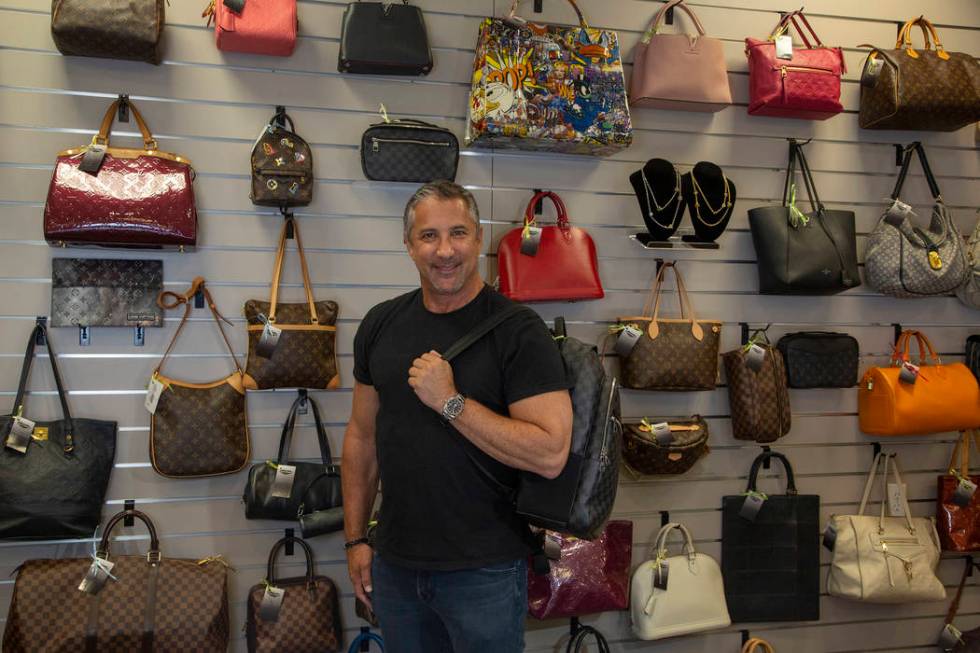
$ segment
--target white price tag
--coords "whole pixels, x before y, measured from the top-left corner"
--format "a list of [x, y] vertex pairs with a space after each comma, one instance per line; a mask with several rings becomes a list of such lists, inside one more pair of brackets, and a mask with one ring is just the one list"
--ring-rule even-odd
[[888, 500], [890, 516], [895, 517], [900, 517], [905, 515], [903, 498], [907, 490], [906, 484], [902, 482], [901, 486], [895, 483], [888, 483]]
[[155, 413], [159, 399], [165, 387], [163, 383], [155, 373], [150, 380], [147, 388], [147, 392], [144, 403], [145, 407], [152, 416]]
[[777, 58], [790, 60], [793, 56], [792, 36], [786, 35], [782, 35], [776, 38], [776, 54]]

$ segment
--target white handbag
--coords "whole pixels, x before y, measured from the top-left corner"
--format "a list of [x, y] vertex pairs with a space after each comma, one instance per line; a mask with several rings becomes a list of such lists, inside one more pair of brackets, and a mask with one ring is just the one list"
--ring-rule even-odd
[[[717, 562], [708, 555], [696, 552], [691, 535], [686, 527], [677, 523], [669, 523], [660, 529], [653, 552], [655, 558], [642, 563], [633, 574], [631, 586], [631, 617], [633, 633], [641, 640], [652, 640], [726, 627], [731, 624], [726, 602], [721, 572]], [[685, 540], [681, 555], [667, 557], [667, 541], [673, 529], [679, 529]], [[666, 575], [666, 589], [655, 586], [655, 581]]]
[[[902, 603], [920, 601], [940, 601], [946, 598], [945, 588], [935, 573], [940, 557], [940, 545], [933, 518], [912, 518], [906, 497], [902, 495], [903, 517], [885, 517], [885, 501], [889, 463], [892, 468], [894, 481], [901, 487], [902, 481], [895, 454], [878, 453], [869, 472], [858, 514], [832, 517], [832, 526], [836, 532], [831, 569], [828, 578], [828, 592], [834, 596], [875, 603]], [[879, 517], [864, 515], [879, 465], [882, 465], [882, 498]]]

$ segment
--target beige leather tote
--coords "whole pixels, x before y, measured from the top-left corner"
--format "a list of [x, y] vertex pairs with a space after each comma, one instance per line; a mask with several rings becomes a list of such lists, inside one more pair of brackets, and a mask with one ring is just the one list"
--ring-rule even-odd
[[[723, 48], [721, 41], [707, 36], [697, 16], [682, 0], [671, 0], [662, 7], [636, 47], [629, 96], [630, 106], [705, 112], [717, 112], [732, 103]], [[697, 30], [695, 35], [658, 33], [667, 11], [676, 7], [687, 13]]]

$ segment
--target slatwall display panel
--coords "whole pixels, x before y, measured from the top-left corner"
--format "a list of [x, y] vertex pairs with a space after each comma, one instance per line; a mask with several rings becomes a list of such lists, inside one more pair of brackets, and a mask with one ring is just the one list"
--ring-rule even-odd
[[[314, 203], [298, 210], [316, 297], [340, 302], [337, 339], [342, 388], [314, 394], [323, 412], [333, 457], [339, 461], [352, 392], [352, 340], [361, 319], [374, 304], [417, 287], [417, 275], [401, 243], [401, 211], [415, 185], [367, 182], [360, 171], [359, 139], [384, 102], [391, 115], [436, 122], [462, 136], [475, 38], [481, 17], [507, 11], [508, 0], [422, 0], [436, 64], [428, 78], [340, 75], [336, 71], [343, 1], [299, 0], [300, 37], [293, 57], [274, 58], [218, 51], [195, 2], [170, 4], [163, 65], [60, 56], [50, 38], [47, 0], [0, 0], [0, 333], [0, 414], [11, 410], [25, 338], [50, 305], [50, 260], [55, 257], [162, 258], [167, 291], [183, 292], [195, 276], [206, 276], [218, 307], [234, 323], [227, 330], [235, 353], [243, 362], [247, 347], [241, 307], [248, 298], [266, 299], [281, 222], [275, 211], [249, 202], [248, 153], [277, 104], [284, 104], [314, 152], [316, 183]], [[544, 319], [566, 316], [570, 335], [597, 343], [618, 315], [635, 315], [643, 305], [659, 258], [679, 260], [699, 316], [723, 320], [721, 352], [740, 345], [742, 322], [771, 326], [771, 339], [797, 330], [845, 330], [860, 341], [862, 370], [886, 362], [896, 323], [926, 331], [945, 360], [962, 360], [965, 337], [980, 331], [980, 315], [948, 297], [903, 301], [882, 297], [864, 286], [826, 298], [760, 296], [746, 209], [781, 202], [788, 137], [813, 139], [806, 151], [825, 205], [856, 212], [859, 255], [898, 173], [893, 144], [922, 139], [955, 222], [966, 233], [978, 219], [980, 164], [972, 129], [948, 133], [862, 131], [857, 124], [863, 42], [890, 48], [898, 23], [923, 12], [922, 2], [815, 0], [806, 13], [825, 44], [843, 47], [848, 69], [841, 89], [845, 112], [823, 123], [747, 116], [748, 80], [743, 38], [768, 34], [786, 7], [774, 0], [691, 1], [709, 34], [722, 39], [735, 105], [716, 114], [634, 110], [634, 146], [605, 159], [512, 152], [462, 151], [457, 179], [473, 191], [480, 205], [485, 233], [480, 272], [492, 282], [499, 238], [518, 225], [533, 188], [559, 191], [573, 223], [590, 231], [596, 243], [606, 296], [601, 302], [535, 304]], [[76, 329], [52, 329], [75, 415], [119, 421], [117, 456], [104, 513], [111, 514], [132, 498], [156, 520], [165, 556], [199, 558], [220, 552], [238, 569], [230, 578], [233, 650], [242, 652], [245, 592], [264, 576], [267, 552], [289, 523], [245, 520], [241, 497], [246, 473], [207, 479], [167, 480], [153, 473], [148, 456], [149, 418], [142, 404], [145, 383], [178, 326], [176, 310], [136, 348], [131, 329], [91, 329], [91, 345], [80, 347]], [[164, 148], [194, 161], [200, 225], [198, 250], [188, 254], [48, 248], [42, 237], [42, 211], [56, 151], [87, 143], [116, 93], [131, 95]], [[724, 373], [714, 393], [622, 393], [625, 419], [703, 415], [711, 432], [711, 452], [682, 477], [652, 478], [623, 474], [613, 516], [634, 521], [634, 566], [644, 561], [664, 514], [691, 527], [699, 550], [720, 557], [721, 496], [743, 492], [758, 445], [733, 438]], [[666, 158], [685, 170], [701, 159], [718, 163], [738, 188], [738, 204], [718, 249], [647, 252], [627, 237], [643, 227], [628, 175], [652, 157]], [[792, 390], [793, 430], [774, 447], [792, 458], [800, 492], [821, 494], [821, 519], [856, 511], [873, 441], [858, 430], [856, 389]], [[793, 653], [932, 650], [946, 603], [881, 606], [845, 602], [823, 594], [820, 623], [753, 624], [750, 631]], [[913, 514], [933, 514], [937, 479], [947, 463], [956, 433], [883, 441], [903, 462]], [[225, 374], [233, 364], [206, 310], [195, 310], [166, 369], [174, 376], [203, 382]], [[719, 632], [649, 643], [633, 639], [625, 613], [585, 617], [608, 635], [613, 651], [737, 652], [742, 635], [738, 624]], [[591, 24], [618, 30], [629, 77], [633, 49], [661, 3], [646, 0], [578, 0]], [[253, 464], [276, 455], [280, 426], [295, 393], [265, 391], [248, 395]], [[947, 49], [979, 55], [980, 8], [974, 0], [945, 0], [927, 8]], [[27, 558], [90, 555], [92, 541], [0, 542], [0, 618], [6, 613], [14, 583], [11, 572]], [[340, 533], [313, 539], [320, 572], [334, 578], [343, 597], [344, 627], [349, 637], [358, 631]], [[30, 380], [29, 414], [47, 418], [60, 412], [44, 351]], [[557, 651], [567, 639], [567, 622], [528, 622], [528, 651]], [[310, 415], [299, 417], [291, 458], [315, 461], [319, 456]], [[957, 620], [964, 629], [980, 626], [980, 590], [970, 581]], [[921, 170], [914, 163], [903, 197], [925, 212], [930, 200]], [[575, 15], [563, 1], [548, 0], [538, 16], [526, 2], [522, 13], [538, 20], [569, 22]], [[302, 282], [292, 253], [282, 281], [285, 301], [302, 299]], [[120, 529], [120, 552], [144, 551], [147, 535], [138, 527]], [[946, 555], [937, 572], [950, 592], [959, 580], [962, 558]], [[782, 492], [781, 470], [777, 464], [761, 474], [765, 492]], [[115, 124], [114, 145], [138, 143], [135, 124]], [[301, 557], [280, 557], [282, 575], [301, 574]], [[693, 29], [680, 10], [670, 31]], [[671, 286], [663, 311], [677, 310]], [[821, 551], [822, 576], [829, 570], [830, 555]], [[542, 221], [555, 217], [547, 202]]]

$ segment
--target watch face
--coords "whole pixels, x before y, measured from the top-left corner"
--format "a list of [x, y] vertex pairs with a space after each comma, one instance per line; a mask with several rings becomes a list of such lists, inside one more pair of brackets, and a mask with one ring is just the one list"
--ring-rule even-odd
[[444, 408], [444, 416], [448, 419], [455, 419], [462, 412], [465, 400], [462, 395], [458, 394], [448, 399]]

